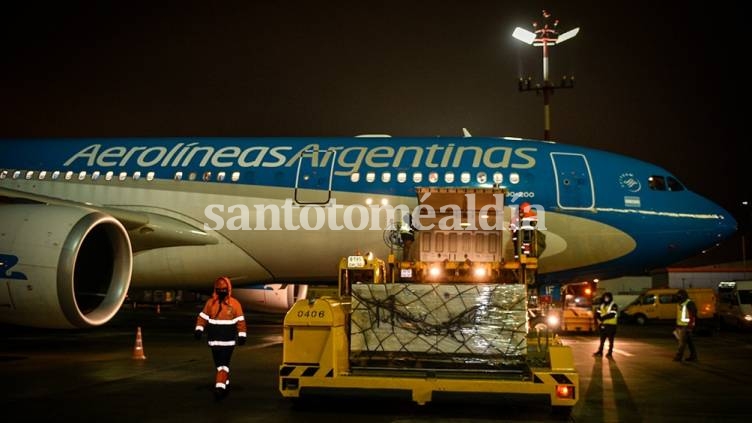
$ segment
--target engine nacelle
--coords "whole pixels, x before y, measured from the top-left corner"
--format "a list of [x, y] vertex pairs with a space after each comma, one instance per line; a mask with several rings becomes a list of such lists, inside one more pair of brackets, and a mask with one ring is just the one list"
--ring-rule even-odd
[[298, 300], [307, 298], [308, 289], [308, 285], [288, 284], [264, 284], [262, 285], [252, 285], [240, 287], [233, 287], [232, 295], [240, 302], [245, 311], [251, 311], [276, 314], [285, 314]]
[[131, 276], [133, 259], [129, 238], [126, 230], [118, 220], [106, 214], [80, 207], [27, 204], [1, 205], [3, 218], [0, 222], [0, 322], [46, 328], [82, 328], [98, 326], [108, 322], [119, 310], [127, 294]]

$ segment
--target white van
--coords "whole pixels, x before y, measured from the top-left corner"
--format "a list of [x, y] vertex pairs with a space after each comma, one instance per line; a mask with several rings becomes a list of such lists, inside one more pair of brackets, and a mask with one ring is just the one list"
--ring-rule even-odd
[[718, 308], [718, 312], [722, 323], [733, 326], [745, 329], [752, 329], [752, 279], [745, 281], [723, 281], [719, 283], [718, 288], [719, 303]]

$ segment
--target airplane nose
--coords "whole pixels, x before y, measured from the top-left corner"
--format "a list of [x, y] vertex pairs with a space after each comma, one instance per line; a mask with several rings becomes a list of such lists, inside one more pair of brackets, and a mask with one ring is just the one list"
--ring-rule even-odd
[[731, 213], [711, 200], [704, 199], [706, 206], [707, 213], [705, 216], [710, 217], [703, 226], [702, 231], [705, 235], [706, 242], [717, 247], [723, 241], [732, 236], [738, 230], [738, 223]]
[[729, 237], [735, 233], [738, 229], [738, 224], [735, 218], [727, 211], [719, 206], [718, 207], [719, 211], [717, 213], [719, 217], [718, 222], [717, 232], [718, 242]]

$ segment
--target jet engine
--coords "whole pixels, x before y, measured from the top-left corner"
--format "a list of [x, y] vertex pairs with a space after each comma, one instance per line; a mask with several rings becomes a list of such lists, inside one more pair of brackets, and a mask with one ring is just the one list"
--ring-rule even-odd
[[84, 328], [98, 326], [108, 322], [118, 311], [126, 297], [131, 277], [133, 259], [128, 232], [117, 219], [104, 213], [82, 207], [38, 204], [7, 204], [0, 206], [3, 218], [0, 222], [0, 322], [46, 328]]

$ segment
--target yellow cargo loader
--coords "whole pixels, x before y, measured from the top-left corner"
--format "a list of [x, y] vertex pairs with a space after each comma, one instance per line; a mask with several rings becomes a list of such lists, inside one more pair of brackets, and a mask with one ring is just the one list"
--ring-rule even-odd
[[[464, 241], [452, 244], [453, 230], [434, 229], [416, 234], [413, 254], [400, 260], [390, 255], [386, 261], [361, 253], [341, 258], [339, 265], [339, 296], [298, 301], [285, 316], [283, 334], [283, 359], [279, 369], [279, 389], [284, 398], [300, 398], [309, 394], [389, 391], [407, 393], [418, 405], [430, 402], [436, 393], [460, 393], [528, 395], [546, 398], [556, 413], [569, 413], [579, 398], [579, 376], [574, 366], [572, 351], [553, 333], [541, 328], [528, 330], [528, 284], [533, 281], [538, 261], [530, 254], [519, 254], [520, 248], [507, 248], [515, 233], [457, 230], [457, 239]], [[496, 188], [481, 192], [488, 199], [504, 191]], [[433, 197], [437, 210], [442, 202], [438, 188]], [[455, 201], [461, 190], [445, 191]], [[454, 248], [451, 257], [438, 248]], [[478, 209], [486, 203], [475, 201]], [[486, 249], [479, 252], [478, 245], [484, 245]], [[450, 242], [436, 242], [443, 237]], [[514, 246], [524, 245], [515, 240]]]
[[528, 346], [526, 366], [517, 367], [515, 371], [467, 370], [462, 368], [378, 367], [360, 367], [350, 360], [350, 337], [348, 331], [347, 305], [334, 298], [322, 298], [312, 301], [302, 300], [296, 303], [286, 316], [284, 323], [284, 339], [283, 362], [279, 369], [279, 389], [284, 397], [297, 398], [306, 393], [376, 390], [408, 391], [415, 402], [422, 405], [430, 401], [434, 392], [468, 393], [527, 394], [548, 397], [551, 405], [558, 412], [569, 412], [579, 398], [579, 376], [574, 367], [572, 351], [554, 338], [547, 340], [536, 340]]

